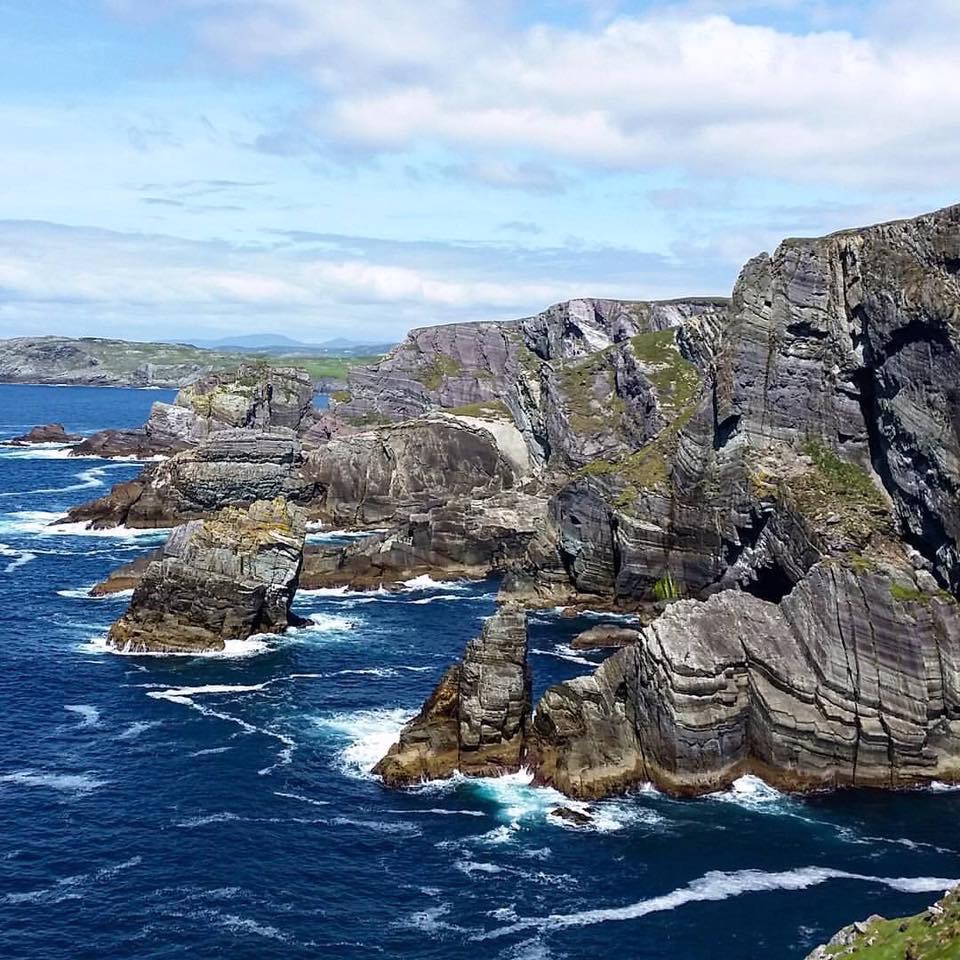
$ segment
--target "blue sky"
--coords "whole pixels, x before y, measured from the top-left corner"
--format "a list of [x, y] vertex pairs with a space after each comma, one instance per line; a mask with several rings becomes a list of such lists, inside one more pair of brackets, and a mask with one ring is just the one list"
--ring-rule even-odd
[[742, 262], [783, 239], [922, 212], [960, 200], [960, 4], [953, 1], [694, 0], [690, 2], [389, 0], [0, 0], [0, 174], [5, 186], [0, 214], [0, 334], [120, 335], [140, 339], [280, 332], [311, 342], [341, 335], [373, 341], [398, 338], [413, 325], [525, 315], [572, 296], [648, 298], [729, 293]]

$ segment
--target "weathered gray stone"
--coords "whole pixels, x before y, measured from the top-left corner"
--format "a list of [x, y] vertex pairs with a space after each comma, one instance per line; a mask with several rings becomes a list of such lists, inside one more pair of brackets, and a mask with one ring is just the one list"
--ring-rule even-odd
[[304, 537], [304, 518], [302, 512], [278, 499], [272, 502], [259, 501], [244, 509], [226, 508], [213, 519], [189, 522], [173, 530], [159, 557], [151, 562], [138, 584], [127, 612], [110, 628], [109, 644], [127, 652], [192, 653], [223, 649], [227, 640], [248, 638], [251, 634], [283, 632], [291, 621], [290, 604], [297, 587]]

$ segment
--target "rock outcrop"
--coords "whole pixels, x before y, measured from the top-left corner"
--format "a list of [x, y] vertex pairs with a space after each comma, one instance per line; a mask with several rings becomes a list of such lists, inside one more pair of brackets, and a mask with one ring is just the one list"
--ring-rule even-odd
[[425, 575], [438, 579], [480, 579], [510, 571], [521, 572], [538, 566], [537, 542], [546, 520], [546, 499], [512, 491], [486, 499], [458, 498], [422, 513], [414, 513], [401, 525], [340, 548], [329, 548], [306, 552], [301, 584], [304, 589], [343, 586], [364, 589], [395, 585], [412, 578]]
[[447, 417], [429, 417], [335, 438], [310, 453], [303, 468], [303, 478], [318, 489], [314, 512], [334, 526], [375, 526], [430, 509], [455, 497], [488, 497], [516, 487], [520, 479], [516, 465], [501, 449], [496, 436], [488, 430]]
[[531, 681], [526, 661], [526, 614], [517, 606], [505, 605], [485, 623], [480, 636], [469, 642], [461, 662], [446, 672], [419, 714], [404, 727], [399, 740], [374, 769], [388, 785], [401, 786], [449, 776], [457, 771], [468, 775], [483, 776], [518, 770], [521, 762], [525, 731], [529, 721], [531, 701]]
[[196, 653], [223, 649], [227, 640], [244, 639], [257, 633], [279, 633], [298, 620], [291, 615], [290, 605], [296, 590], [301, 565], [305, 523], [302, 512], [280, 500], [255, 502], [245, 509], [225, 508], [212, 520], [189, 522], [173, 530], [159, 557], [151, 562], [137, 585], [127, 612], [110, 628], [108, 644], [126, 652]]
[[133, 528], [170, 527], [190, 519], [209, 517], [224, 507], [283, 497], [294, 502], [305, 503], [312, 499], [314, 488], [300, 473], [304, 460], [302, 446], [296, 434], [290, 429], [277, 428], [263, 432], [245, 429], [227, 429], [217, 432], [208, 440], [144, 470], [137, 479], [116, 485], [104, 497], [71, 510], [63, 522], [83, 522], [97, 529], [123, 525]]
[[74, 455], [147, 458], [159, 455], [169, 455], [195, 446], [219, 432], [236, 429], [264, 432], [278, 428], [299, 431], [311, 410], [314, 388], [306, 370], [268, 366], [264, 364], [244, 364], [231, 371], [209, 374], [179, 391], [173, 404], [158, 402], [153, 405], [149, 419], [143, 427], [129, 430], [105, 430], [91, 436], [73, 450]]
[[826, 944], [818, 947], [808, 955], [807, 960], [885, 960], [889, 958], [908, 960], [940, 960], [960, 955], [960, 891], [953, 890], [924, 912], [912, 917], [888, 920], [876, 915], [843, 928]]
[[68, 434], [62, 422], [35, 426], [26, 434], [12, 438], [8, 443], [12, 445], [25, 446], [36, 444], [69, 444], [76, 443], [85, 439], [80, 435]]
[[678, 601], [642, 632], [639, 640], [610, 657], [595, 673], [549, 689], [537, 708], [527, 755], [541, 779], [576, 797], [597, 797], [648, 781], [671, 793], [694, 794], [723, 788], [747, 772], [787, 790], [843, 786], [903, 787], [935, 779], [960, 779], [960, 617], [952, 597], [924, 591], [905, 568], [850, 569], [830, 561], [817, 565], [778, 605], [730, 590], [701, 601]]

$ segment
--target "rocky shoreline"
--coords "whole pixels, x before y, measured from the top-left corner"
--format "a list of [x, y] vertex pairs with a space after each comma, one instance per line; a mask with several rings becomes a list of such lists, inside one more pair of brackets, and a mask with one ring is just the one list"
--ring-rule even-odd
[[[538, 780], [577, 798], [597, 798], [650, 782], [670, 794], [693, 795], [721, 788], [746, 772], [787, 790], [863, 786], [893, 788], [960, 778], [960, 398], [960, 206], [924, 216], [811, 240], [791, 240], [746, 264], [730, 300], [571, 301], [522, 320], [422, 328], [377, 364], [352, 370], [328, 413], [312, 410], [309, 377], [294, 370], [244, 369], [207, 378], [156, 409], [142, 431], [107, 432], [79, 446], [105, 455], [162, 455], [167, 458], [67, 518], [96, 526], [175, 527], [174, 553], [119, 573], [114, 583], [138, 586], [114, 642], [136, 635], [136, 649], [171, 649], [170, 628], [192, 649], [223, 641], [227, 623], [281, 628], [286, 621], [273, 601], [268, 616], [226, 586], [237, 571], [218, 567], [216, 591], [207, 585], [209, 527], [273, 503], [326, 528], [371, 532], [345, 547], [284, 546], [283, 597], [292, 586], [374, 588], [416, 578], [501, 578], [500, 610], [453, 664], [377, 769], [387, 784], [402, 785], [433, 777], [530, 768]], [[526, 656], [525, 611], [555, 605], [634, 613], [624, 629], [581, 641], [612, 651], [595, 672], [553, 687], [534, 705]], [[157, 570], [176, 568], [178, 623], [153, 634], [154, 610], [166, 603]]]

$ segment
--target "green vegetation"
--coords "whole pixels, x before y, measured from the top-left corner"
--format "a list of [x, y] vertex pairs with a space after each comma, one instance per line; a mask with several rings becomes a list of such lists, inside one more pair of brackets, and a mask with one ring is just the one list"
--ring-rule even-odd
[[666, 601], [680, 599], [682, 595], [682, 590], [680, 586], [674, 579], [669, 569], [666, 573], [657, 580], [654, 586], [654, 596], [657, 601]]
[[428, 363], [421, 367], [416, 378], [429, 390], [437, 390], [446, 378], [457, 375], [462, 369], [462, 364], [457, 359], [438, 352]]
[[[616, 393], [612, 369], [609, 364], [609, 350], [604, 350], [576, 363], [569, 363], [560, 370], [559, 385], [566, 401], [569, 425], [578, 433], [598, 433], [616, 426], [625, 411], [625, 401]], [[602, 393], [603, 401], [597, 396]]]
[[696, 366], [685, 359], [680, 353], [676, 345], [676, 332], [672, 327], [664, 330], [638, 335], [630, 339], [634, 354], [644, 365], [646, 374], [656, 390], [658, 399], [667, 419], [671, 419], [692, 407], [701, 389], [701, 376]]
[[932, 593], [925, 592], [911, 585], [907, 585], [892, 581], [890, 588], [890, 593], [894, 600], [904, 603], [919, 603], [928, 604], [934, 599], [939, 599], [948, 603], [955, 603], [956, 599], [947, 590], [938, 590]]
[[381, 355], [370, 355], [368, 356], [334, 357], [293, 356], [273, 356], [260, 359], [272, 366], [298, 367], [307, 371], [315, 382], [330, 380], [344, 380], [352, 367], [375, 363], [381, 359]]
[[352, 395], [349, 390], [335, 390], [330, 395], [331, 398], [338, 403], [349, 403], [352, 399]]
[[752, 479], [755, 490], [762, 492], [774, 491], [777, 497], [820, 526], [825, 526], [848, 539], [859, 547], [865, 545], [874, 534], [893, 535], [892, 517], [884, 496], [865, 468], [839, 458], [821, 439], [809, 439], [802, 445], [801, 452], [811, 459], [811, 467], [803, 472], [783, 478], [756, 474]]
[[450, 409], [448, 412], [455, 415], [490, 420], [511, 420], [511, 415], [505, 404], [497, 398], [496, 400], [477, 402]]
[[848, 944], [838, 944], [825, 947], [824, 957], [854, 960], [955, 960], [960, 954], [960, 892], [951, 892], [934, 908], [912, 917], [892, 920], [879, 919], [862, 925], [863, 930], [853, 933]]

